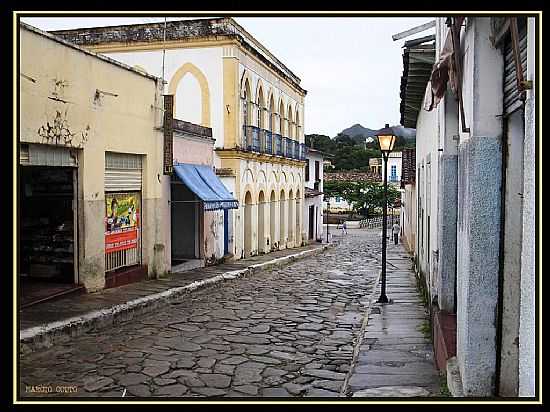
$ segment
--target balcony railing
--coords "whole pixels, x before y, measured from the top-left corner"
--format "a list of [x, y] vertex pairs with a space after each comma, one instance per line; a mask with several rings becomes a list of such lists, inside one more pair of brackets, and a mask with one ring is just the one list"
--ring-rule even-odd
[[306, 160], [306, 157], [308, 153], [308, 147], [303, 143], [301, 143], [300, 146], [300, 160]]
[[252, 135], [251, 131], [248, 126], [243, 126], [243, 130], [242, 137], [241, 145], [242, 149], [247, 150], [251, 150], [252, 146]]
[[263, 130], [257, 127], [253, 126], [243, 126], [243, 143], [242, 145], [245, 150], [251, 151], [260, 152], [260, 130]]
[[267, 130], [264, 130], [264, 153], [271, 154], [273, 153], [273, 145], [272, 132]]
[[283, 154], [282, 147], [282, 136], [279, 134], [273, 134], [274, 138], [274, 143], [275, 149], [274, 154], [280, 156], [284, 155]]
[[272, 154], [298, 160], [306, 160], [306, 145], [298, 142], [287, 137], [283, 137], [279, 134], [253, 126], [243, 126], [241, 145], [242, 150], [268, 154]]
[[256, 152], [260, 152], [260, 129], [254, 126], [249, 126], [252, 130], [252, 150]]
[[293, 143], [291, 139], [287, 137], [285, 137], [283, 138], [284, 142], [283, 144], [284, 152], [284, 156], [288, 158], [292, 158], [292, 156], [293, 146], [292, 148]]

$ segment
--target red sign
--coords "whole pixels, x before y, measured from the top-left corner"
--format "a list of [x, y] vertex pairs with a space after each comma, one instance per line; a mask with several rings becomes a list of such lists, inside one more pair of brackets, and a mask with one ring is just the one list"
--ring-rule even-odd
[[137, 247], [138, 231], [137, 226], [132, 228], [124, 229], [117, 231], [106, 233], [105, 238], [105, 253], [110, 253], [115, 252], [120, 250], [124, 250]]

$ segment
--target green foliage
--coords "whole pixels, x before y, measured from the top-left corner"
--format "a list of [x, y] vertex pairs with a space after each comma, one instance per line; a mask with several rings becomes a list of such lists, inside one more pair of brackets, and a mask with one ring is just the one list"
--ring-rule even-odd
[[[351, 137], [345, 134], [340, 133], [333, 140], [329, 136], [316, 134], [305, 135], [305, 142], [307, 146], [335, 156], [331, 160], [335, 170], [354, 170], [365, 171], [369, 170], [369, 160], [373, 158], [380, 158], [381, 154], [375, 141], [373, 142], [365, 143], [365, 138], [358, 136]], [[415, 147], [415, 140], [408, 140], [398, 135], [393, 150], [401, 150], [408, 147]]]
[[311, 134], [309, 135], [305, 135], [305, 143], [307, 146], [326, 153], [333, 154], [337, 148], [338, 144], [332, 140], [329, 136], [316, 134]]
[[[369, 212], [375, 208], [380, 208], [384, 206], [384, 191], [383, 184], [378, 182], [364, 181], [359, 182], [349, 181], [325, 181], [323, 190], [328, 198], [333, 197], [341, 197], [352, 206], [354, 212], [369, 217]], [[392, 186], [388, 184], [387, 196], [388, 194], [388, 205], [392, 205], [400, 196], [400, 192]]]
[[430, 339], [431, 341], [431, 330], [430, 323], [426, 321], [424, 321], [416, 328], [423, 334], [426, 339]]

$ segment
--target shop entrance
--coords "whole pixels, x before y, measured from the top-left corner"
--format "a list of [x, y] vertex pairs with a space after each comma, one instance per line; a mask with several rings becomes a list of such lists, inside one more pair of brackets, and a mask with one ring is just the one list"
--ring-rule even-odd
[[21, 291], [21, 305], [26, 306], [71, 291], [78, 283], [76, 231], [75, 211], [76, 207], [76, 177], [77, 169], [72, 167], [24, 166], [19, 166], [19, 211], [20, 215], [19, 240], [19, 275]]
[[171, 246], [172, 266], [177, 266], [192, 260], [201, 258], [200, 248], [201, 240], [201, 236], [200, 201], [197, 197], [186, 185], [182, 183], [173, 176], [171, 184]]

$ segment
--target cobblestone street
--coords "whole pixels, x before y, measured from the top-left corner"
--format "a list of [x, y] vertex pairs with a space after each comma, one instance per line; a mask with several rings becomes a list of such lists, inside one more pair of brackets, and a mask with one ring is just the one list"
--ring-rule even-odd
[[[20, 361], [21, 397], [45, 396], [43, 393], [32, 393], [29, 389], [47, 386], [54, 390], [47, 396], [76, 397], [294, 397], [345, 396], [343, 385], [352, 362], [354, 349], [366, 312], [368, 296], [372, 291], [378, 274], [380, 237], [378, 230], [352, 230], [337, 246], [320, 255], [304, 259], [283, 268], [261, 273], [190, 294], [187, 301], [165, 307], [160, 311], [105, 330], [94, 331], [49, 349], [25, 355]], [[71, 388], [67, 393], [56, 393], [56, 387]]]

